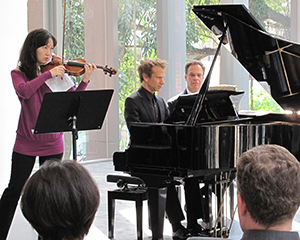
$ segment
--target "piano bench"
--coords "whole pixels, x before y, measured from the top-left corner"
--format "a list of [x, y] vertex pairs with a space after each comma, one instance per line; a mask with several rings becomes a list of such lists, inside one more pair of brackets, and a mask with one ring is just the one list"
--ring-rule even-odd
[[147, 189], [144, 182], [140, 178], [128, 176], [120, 175], [107, 175], [107, 182], [116, 182], [119, 189], [113, 190], [108, 190], [108, 232], [108, 236], [110, 239], [114, 238], [114, 227], [115, 205], [115, 200], [124, 200], [135, 201], [136, 210], [137, 228], [137, 240], [143, 240], [143, 201], [148, 200], [148, 196]]

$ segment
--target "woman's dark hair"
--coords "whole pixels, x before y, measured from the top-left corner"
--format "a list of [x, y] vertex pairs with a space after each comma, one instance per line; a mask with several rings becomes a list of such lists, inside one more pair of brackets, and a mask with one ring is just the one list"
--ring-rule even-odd
[[47, 45], [49, 38], [52, 38], [53, 42], [53, 47], [57, 46], [57, 41], [55, 37], [48, 31], [44, 29], [37, 29], [32, 31], [27, 35], [27, 36], [22, 47], [18, 63], [19, 69], [23, 72], [24, 72], [28, 79], [31, 80], [37, 77], [37, 57], [36, 50], [40, 47], [46, 45]]
[[42, 165], [40, 169], [29, 178], [24, 187], [21, 202], [21, 208], [24, 216], [38, 233], [42, 240], [66, 240], [83, 239], [88, 232], [93, 221], [100, 202], [100, 197], [98, 187], [89, 173], [82, 165], [72, 160], [59, 161], [48, 160]]

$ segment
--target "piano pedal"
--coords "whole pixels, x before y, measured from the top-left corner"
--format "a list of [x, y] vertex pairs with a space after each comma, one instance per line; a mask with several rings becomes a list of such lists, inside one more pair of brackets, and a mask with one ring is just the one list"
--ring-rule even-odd
[[132, 187], [126, 186], [121, 189], [119, 190], [126, 192], [137, 192], [144, 191], [147, 189], [144, 187]]
[[[210, 237], [224, 238], [228, 238], [229, 237], [229, 233], [228, 228], [224, 227], [222, 228], [222, 232], [220, 228], [212, 229], [213, 230], [206, 229], [209, 236]], [[205, 235], [205, 231], [204, 233], [203, 231], [203, 237], [205, 236], [207, 237], [207, 235]], [[202, 232], [201, 235], [202, 237]]]
[[129, 192], [135, 192], [146, 191], [147, 189], [146, 185], [142, 179], [135, 177], [130, 176], [114, 175], [107, 175], [107, 182], [115, 182], [120, 191]]

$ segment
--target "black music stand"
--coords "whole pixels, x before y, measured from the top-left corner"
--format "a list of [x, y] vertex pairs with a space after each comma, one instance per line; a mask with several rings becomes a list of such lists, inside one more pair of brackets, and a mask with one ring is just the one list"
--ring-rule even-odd
[[107, 90], [75, 91], [65, 92], [56, 92], [46, 93], [43, 99], [41, 107], [34, 131], [34, 134], [38, 134], [60, 132], [65, 132], [72, 131], [73, 147], [73, 160], [77, 160], [76, 140], [78, 139], [78, 130], [88, 130], [101, 129], [114, 89], [109, 89]]

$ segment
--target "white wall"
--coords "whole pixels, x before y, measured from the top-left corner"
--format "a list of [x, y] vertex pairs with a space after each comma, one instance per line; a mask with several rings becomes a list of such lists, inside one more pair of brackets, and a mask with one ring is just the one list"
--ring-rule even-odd
[[15, 0], [11, 1], [0, 1], [0, 21], [1, 23], [0, 28], [1, 36], [0, 40], [1, 52], [0, 63], [1, 79], [0, 102], [0, 131], [1, 135], [0, 142], [0, 151], [1, 155], [0, 160], [0, 195], [1, 195], [9, 180], [11, 167], [11, 155], [15, 137], [20, 106], [17, 97], [13, 88], [10, 71], [16, 67], [20, 49], [27, 34], [27, 1], [21, 0]]
[[298, 26], [300, 25], [300, 16], [299, 14], [300, 4], [299, 0], [291, 0], [291, 40], [295, 42], [300, 42], [300, 30]]

